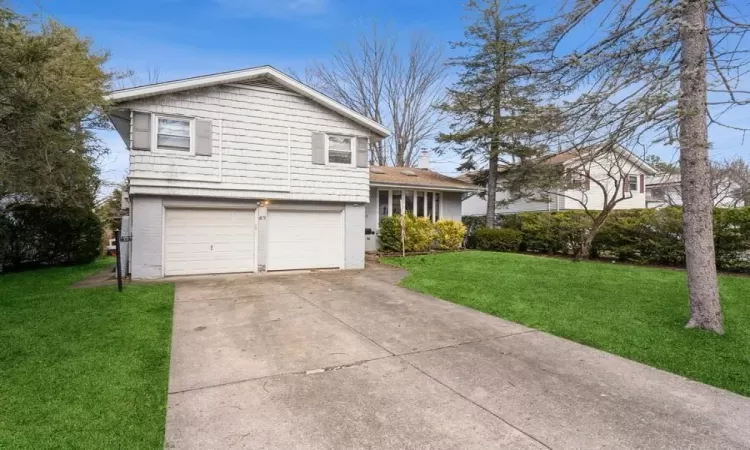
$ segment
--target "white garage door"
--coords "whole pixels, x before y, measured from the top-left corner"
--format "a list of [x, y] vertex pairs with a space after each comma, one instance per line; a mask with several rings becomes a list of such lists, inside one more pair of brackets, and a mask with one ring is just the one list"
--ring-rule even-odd
[[165, 275], [206, 274], [256, 271], [255, 254], [255, 212], [251, 210], [207, 209], [170, 209], [166, 209], [165, 244]]
[[327, 268], [343, 268], [344, 252], [343, 216], [342, 211], [298, 211], [285, 210], [275, 211], [268, 211], [268, 245], [267, 270], [285, 270]]

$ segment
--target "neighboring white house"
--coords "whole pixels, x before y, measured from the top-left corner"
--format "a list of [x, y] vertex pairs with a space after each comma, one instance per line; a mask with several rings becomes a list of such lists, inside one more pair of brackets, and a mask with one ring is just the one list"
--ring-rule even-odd
[[[681, 176], [678, 174], [657, 174], [646, 178], [646, 189], [647, 207], [652, 208], [657, 208], [669, 206], [682, 206], [681, 183]], [[736, 183], [729, 180], [717, 180], [712, 183], [712, 194], [714, 202], [714, 206], [731, 208], [745, 206], [744, 198], [743, 200], [740, 186]]]
[[[546, 164], [559, 164], [563, 166], [576, 187], [554, 192], [541, 192], [532, 198], [507, 202], [512, 196], [506, 191], [498, 190], [497, 195], [497, 214], [509, 214], [521, 212], [574, 210], [601, 210], [605, 205], [605, 194], [609, 202], [615, 196], [618, 200], [615, 209], [646, 208], [646, 177], [657, 173], [654, 169], [630, 151], [620, 147], [616, 151], [597, 153], [574, 151], [564, 151], [548, 157], [542, 162]], [[468, 194], [462, 202], [462, 215], [485, 215], [487, 206], [486, 199], [481, 198], [479, 194]], [[469, 180], [469, 175], [462, 175], [461, 180]], [[502, 168], [498, 177], [503, 176]]]
[[130, 272], [133, 278], [154, 278], [171, 275], [325, 268], [364, 268], [366, 207], [371, 198], [368, 162], [369, 143], [390, 135], [383, 126], [351, 110], [269, 66], [265, 66], [119, 90], [107, 96], [113, 107], [110, 119], [129, 148], [130, 256]]

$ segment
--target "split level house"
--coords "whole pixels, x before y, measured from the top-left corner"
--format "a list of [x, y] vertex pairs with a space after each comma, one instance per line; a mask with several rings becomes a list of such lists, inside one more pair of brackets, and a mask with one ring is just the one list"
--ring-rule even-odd
[[113, 91], [107, 98], [113, 106], [110, 118], [129, 150], [129, 174], [125, 208], [130, 214], [123, 219], [124, 267], [134, 280], [175, 275], [315, 269], [363, 269], [366, 241], [373, 251], [377, 245], [377, 225], [380, 217], [400, 212], [400, 196], [411, 200], [404, 205], [416, 215], [460, 219], [460, 194], [475, 189], [471, 185], [434, 173], [427, 168], [415, 169], [369, 167], [369, 145], [390, 135], [384, 126], [348, 108], [270, 66], [264, 66]]
[[[570, 179], [565, 188], [536, 194], [515, 200], [509, 192], [501, 189], [497, 191], [497, 206], [496, 210], [498, 214], [512, 214], [522, 212], [578, 210], [600, 210], [614, 198], [618, 199], [614, 209], [646, 208], [646, 178], [655, 175], [657, 171], [636, 155], [625, 148], [618, 147], [609, 152], [568, 150], [544, 158], [540, 163], [561, 165]], [[462, 214], [467, 215], [486, 215], [487, 203], [485, 196], [475, 193], [465, 194], [462, 204]], [[471, 180], [471, 174], [465, 174], [458, 178], [467, 181]], [[503, 170], [500, 168], [498, 186], [502, 184]]]

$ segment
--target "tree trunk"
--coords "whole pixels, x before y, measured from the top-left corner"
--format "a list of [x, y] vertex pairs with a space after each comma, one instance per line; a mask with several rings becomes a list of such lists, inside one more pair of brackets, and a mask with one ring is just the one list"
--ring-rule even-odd
[[681, 182], [683, 205], [683, 231], [685, 243], [690, 312], [690, 318], [685, 327], [704, 329], [723, 334], [723, 328], [716, 269], [713, 230], [713, 208], [711, 192], [711, 176], [708, 155], [708, 148], [706, 98], [707, 93], [706, 76], [706, 53], [707, 49], [706, 14], [707, 0], [690, 0], [683, 3], [679, 34], [682, 47], [682, 57], [680, 69], [680, 95], [678, 103]]
[[575, 260], [584, 260], [590, 258], [592, 244], [596, 236], [605, 222], [612, 209], [610, 208], [602, 211], [594, 220], [588, 233], [583, 237], [580, 250], [574, 257]]
[[489, 158], [488, 171], [487, 195], [486, 193], [487, 201], [486, 224], [489, 227], [495, 227], [496, 205], [497, 179], [498, 169], [498, 157], [496, 151], [491, 151], [491, 154]]

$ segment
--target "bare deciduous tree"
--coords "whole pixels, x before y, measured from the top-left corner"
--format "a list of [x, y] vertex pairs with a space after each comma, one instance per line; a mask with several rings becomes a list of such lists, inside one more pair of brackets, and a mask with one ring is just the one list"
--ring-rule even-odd
[[412, 35], [404, 47], [397, 36], [373, 26], [370, 32], [361, 35], [355, 45], [345, 45], [338, 50], [330, 61], [319, 61], [307, 68], [305, 75], [306, 82], [327, 95], [354, 110], [388, 127], [393, 133], [391, 137], [381, 142], [375, 143], [371, 149], [371, 162], [381, 165], [412, 166], [416, 164], [422, 145], [435, 135], [440, 121], [439, 111], [431, 107], [442, 100], [444, 84], [445, 70], [442, 47], [423, 34]]
[[618, 204], [633, 198], [635, 192], [645, 193], [645, 177], [641, 173], [645, 163], [636, 155], [615, 143], [608, 143], [597, 147], [574, 147], [556, 154], [508, 165], [500, 182], [501, 189], [507, 192], [505, 200], [499, 205], [512, 203], [521, 199], [529, 201], [558, 202], [561, 198], [572, 205], [565, 209], [582, 209], [592, 222], [582, 237], [581, 246], [574, 255], [575, 259], [588, 259], [593, 241], [599, 231]]
[[[722, 117], [727, 110], [750, 102], [750, 92], [738, 85], [748, 66], [748, 52], [739, 44], [750, 27], [726, 8], [726, 2], [719, 0], [654, 0], [649, 2], [605, 0], [569, 0], [564, 3], [559, 16], [547, 22], [549, 28], [546, 38], [550, 66], [547, 72], [547, 81], [560, 87], [563, 94], [577, 98], [564, 106], [569, 129], [578, 133], [578, 142], [590, 145], [603, 139], [620, 143], [632, 148], [640, 144], [647, 147], [656, 142], [679, 145], [682, 190], [684, 201], [683, 225], [687, 260], [690, 318], [686, 326], [723, 333], [723, 328], [716, 273], [707, 128], [709, 124], [724, 125], [740, 129]], [[584, 27], [590, 39], [572, 46], [575, 50], [567, 52], [560, 51], [573, 36], [575, 30]]]

